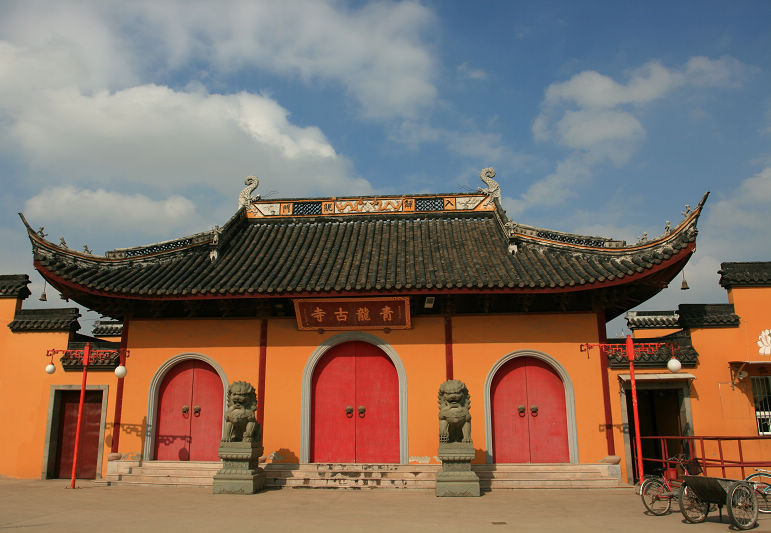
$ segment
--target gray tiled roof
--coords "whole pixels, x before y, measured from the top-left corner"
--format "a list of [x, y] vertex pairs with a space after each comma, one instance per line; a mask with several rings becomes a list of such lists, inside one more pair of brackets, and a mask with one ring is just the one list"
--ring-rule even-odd
[[[628, 245], [623, 241], [566, 234], [507, 222], [500, 206], [484, 211], [443, 210], [440, 198], [434, 212], [391, 212], [326, 215], [282, 215], [273, 210], [270, 216], [255, 218], [242, 209], [221, 229], [139, 248], [114, 250], [101, 257], [67, 249], [45, 240], [26, 223], [37, 270], [64, 295], [100, 311], [118, 302], [135, 302], [312, 297], [375, 294], [505, 294], [586, 294], [590, 290], [626, 285], [640, 279], [644, 288], [636, 295], [615, 293], [614, 313], [619, 313], [656, 293], [683, 267], [695, 246], [697, 220], [704, 200], [677, 228], [657, 238]], [[301, 202], [293, 202], [291, 212], [296, 213]], [[277, 210], [289, 202], [276, 201]], [[113, 309], [108, 316], [124, 316]]]
[[681, 326], [685, 328], [701, 327], [701, 328], [724, 327], [737, 327], [740, 321], [739, 316], [735, 314], [733, 304], [681, 304], [678, 308]]
[[737, 327], [741, 319], [735, 313], [733, 304], [680, 304], [677, 311], [633, 311], [626, 314], [627, 324], [630, 329], [691, 328]]
[[678, 320], [679, 317], [676, 311], [631, 311], [625, 314], [627, 325], [631, 330], [640, 329], [678, 328], [680, 327]]
[[33, 331], [76, 331], [81, 328], [77, 319], [81, 316], [78, 308], [57, 308], [53, 309], [36, 309], [20, 310], [16, 311], [14, 318], [7, 326], [14, 332]]
[[0, 298], [20, 298], [24, 299], [31, 294], [27, 286], [30, 282], [29, 276], [25, 274], [18, 274], [14, 275], [0, 275]]
[[95, 322], [95, 323], [92, 329], [92, 335], [99, 337], [112, 337], [121, 336], [123, 325], [121, 321], [99, 320]]
[[719, 284], [725, 288], [736, 286], [771, 286], [771, 262], [726, 262], [721, 264], [721, 268], [718, 272], [721, 276]]
[[579, 249], [556, 243], [520, 240], [514, 253], [508, 252], [509, 239], [493, 217], [475, 215], [463, 217], [378, 217], [308, 221], [291, 219], [265, 223], [243, 222], [234, 227], [227, 243], [220, 248], [214, 261], [210, 260], [211, 247], [207, 244], [142, 258], [99, 262], [75, 257], [65, 251], [36, 245], [36, 259], [44, 270], [71, 283], [100, 292], [140, 297], [214, 295], [326, 294], [332, 292], [385, 291], [417, 289], [537, 290], [560, 288], [578, 288], [585, 285], [609, 282], [642, 273], [670, 260], [695, 242], [695, 232], [683, 232], [662, 244], [632, 251]]

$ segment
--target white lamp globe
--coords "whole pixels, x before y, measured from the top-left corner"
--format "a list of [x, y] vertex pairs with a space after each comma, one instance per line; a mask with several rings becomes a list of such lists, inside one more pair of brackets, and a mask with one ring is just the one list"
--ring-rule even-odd
[[114, 372], [115, 376], [119, 378], [123, 378], [126, 376], [127, 372], [126, 368], [124, 365], [120, 365], [115, 368]]
[[45, 372], [48, 374], [52, 374], [54, 373], [56, 369], [54, 364], [50, 363], [45, 367]]
[[667, 366], [668, 370], [673, 373], [677, 373], [681, 370], [682, 366], [681, 362], [677, 359], [673, 357], [668, 361]]

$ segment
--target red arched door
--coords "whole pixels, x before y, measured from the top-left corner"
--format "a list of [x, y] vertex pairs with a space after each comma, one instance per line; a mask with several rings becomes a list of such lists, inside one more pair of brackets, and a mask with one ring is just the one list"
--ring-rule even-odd
[[565, 390], [562, 380], [552, 367], [543, 361], [532, 357], [517, 357], [504, 364], [495, 375], [491, 386], [493, 459], [497, 463], [538, 463], [569, 462], [569, 454], [566, 415]]
[[395, 367], [387, 355], [375, 346], [364, 342], [355, 341], [340, 344], [330, 349], [318, 363], [315, 368], [312, 381], [311, 462], [360, 463], [399, 463], [399, 422], [398, 379]]
[[211, 461], [218, 460], [217, 450], [221, 437], [223, 409], [223, 386], [220, 377], [212, 367], [202, 361], [191, 359], [175, 365], [164, 377], [159, 390], [158, 411], [155, 440], [155, 452], [154, 456], [156, 460], [188, 460]]

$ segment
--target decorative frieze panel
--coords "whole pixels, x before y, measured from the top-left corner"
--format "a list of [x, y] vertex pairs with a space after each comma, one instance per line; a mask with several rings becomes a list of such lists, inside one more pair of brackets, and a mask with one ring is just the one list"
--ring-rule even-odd
[[495, 206], [491, 203], [484, 203], [486, 196], [479, 194], [470, 195], [436, 196], [334, 198], [313, 201], [253, 201], [247, 208], [247, 217], [252, 218], [262, 218], [278, 216], [292, 216], [297, 217], [327, 215], [346, 215], [384, 213], [430, 213], [448, 211], [492, 211]]
[[298, 329], [303, 330], [316, 330], [321, 329], [332, 330], [395, 329], [407, 329], [411, 327], [409, 297], [391, 297], [389, 298], [319, 299], [300, 299], [294, 300]]

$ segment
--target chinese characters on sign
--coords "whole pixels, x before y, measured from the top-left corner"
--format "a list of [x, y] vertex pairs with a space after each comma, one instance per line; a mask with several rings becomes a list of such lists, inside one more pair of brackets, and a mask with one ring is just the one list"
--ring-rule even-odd
[[295, 308], [299, 330], [311, 330], [326, 329], [333, 330], [356, 329], [406, 329], [410, 327], [409, 298], [405, 297], [393, 297], [389, 298], [329, 299], [303, 299], [295, 300]]

